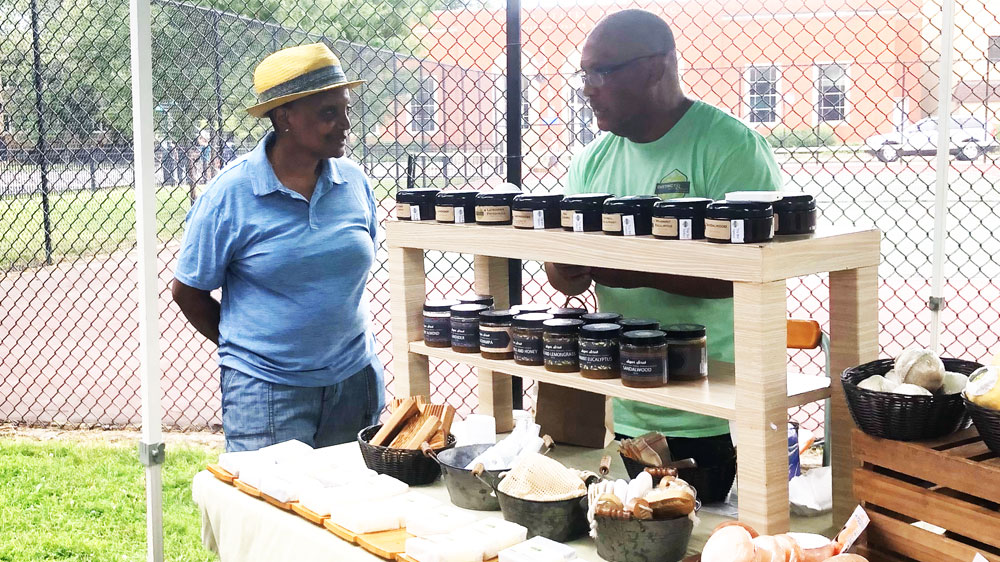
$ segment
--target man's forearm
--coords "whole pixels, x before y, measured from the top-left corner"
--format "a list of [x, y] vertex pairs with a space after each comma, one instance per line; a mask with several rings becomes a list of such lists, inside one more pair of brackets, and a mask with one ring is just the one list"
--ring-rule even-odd
[[209, 293], [195, 293], [186, 295], [182, 298], [174, 298], [184, 315], [196, 330], [218, 346], [219, 337], [219, 326], [221, 314], [221, 304], [211, 297]]
[[[562, 272], [557, 264], [549, 263], [545, 263], [544, 268], [549, 282], [555, 289], [568, 296], [575, 296], [584, 293], [590, 288], [591, 282], [589, 272], [589, 268], [581, 268], [586, 270], [586, 274], [579, 274], [573, 277], [568, 277]], [[578, 268], [564, 268], [571, 271]]]
[[628, 288], [638, 288], [643, 287], [652, 288], [683, 296], [708, 299], [729, 298], [733, 296], [732, 282], [713, 279], [663, 274], [644, 273], [602, 268], [595, 268], [592, 274], [595, 282], [609, 287]]

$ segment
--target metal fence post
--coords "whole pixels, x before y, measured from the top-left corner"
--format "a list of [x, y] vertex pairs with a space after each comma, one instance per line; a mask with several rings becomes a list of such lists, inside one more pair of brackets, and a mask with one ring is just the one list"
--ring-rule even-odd
[[52, 247], [47, 158], [47, 150], [45, 138], [46, 132], [44, 113], [43, 90], [41, 62], [41, 52], [38, 22], [38, 9], [37, 0], [31, 0], [31, 15], [34, 87], [35, 91], [35, 107], [38, 124], [38, 139], [36, 147], [36, 160], [40, 168], [45, 252], [45, 265], [52, 265]]
[[96, 174], [97, 170], [97, 165], [94, 152], [96, 150], [92, 147], [87, 149], [89, 171], [90, 179], [90, 187], [92, 192], [96, 192], [97, 188]]
[[[507, 104], [506, 113], [507, 145], [507, 182], [520, 187], [522, 179], [521, 174], [522, 153], [521, 155], [521, 33], [520, 0], [508, 0], [506, 11], [507, 67], [506, 94]], [[509, 293], [510, 305], [521, 304], [522, 284], [522, 260], [508, 260]], [[519, 377], [512, 377], [512, 404], [515, 409], [523, 409], [523, 380]]]

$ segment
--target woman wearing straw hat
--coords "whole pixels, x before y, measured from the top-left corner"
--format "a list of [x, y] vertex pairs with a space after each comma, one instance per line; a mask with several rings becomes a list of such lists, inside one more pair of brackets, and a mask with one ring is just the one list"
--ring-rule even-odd
[[[233, 161], [212, 182], [191, 209], [172, 287], [173, 298], [193, 327], [219, 346], [223, 419], [227, 451], [251, 450], [294, 438], [316, 447], [351, 441], [361, 428], [374, 423], [385, 401], [382, 373], [369, 323], [364, 288], [374, 261], [377, 223], [374, 194], [361, 168], [344, 157], [349, 127], [350, 90], [364, 81], [348, 81], [335, 54], [320, 43], [283, 49], [265, 58], [255, 69], [254, 84], [259, 103], [246, 111], [256, 118], [269, 118], [274, 128], [253, 151]], [[222, 287], [221, 304], [209, 293]]]

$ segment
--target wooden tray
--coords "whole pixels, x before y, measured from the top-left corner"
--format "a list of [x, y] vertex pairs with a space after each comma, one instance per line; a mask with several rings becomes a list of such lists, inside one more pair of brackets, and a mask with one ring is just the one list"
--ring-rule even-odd
[[[862, 502], [871, 519], [867, 534], [867, 550], [875, 560], [907, 557], [923, 562], [970, 562], [977, 552], [991, 562], [1000, 562], [1000, 458], [989, 450], [973, 427], [943, 438], [922, 442], [903, 442], [874, 438], [855, 429], [852, 436], [854, 458], [863, 466], [854, 470], [854, 495]], [[942, 535], [911, 525], [915, 521], [924, 521], [946, 530]]]
[[206, 467], [209, 472], [218, 479], [228, 484], [233, 484], [234, 476], [219, 465], [217, 464], [211, 464]]
[[281, 502], [270, 496], [261, 492], [260, 497], [270, 504], [286, 511], [292, 511], [292, 504], [298, 502]]
[[403, 529], [392, 530], [363, 534], [357, 536], [357, 544], [367, 551], [381, 558], [388, 560], [395, 560], [396, 556], [405, 552], [405, 540], [414, 536]]
[[352, 544], [357, 544], [358, 535], [332, 522], [328, 519], [323, 520], [323, 526], [328, 530], [340, 538]]
[[[415, 559], [404, 554], [399, 554], [396, 558], [397, 561], [404, 562], [420, 562]], [[486, 560], [485, 562], [499, 562], [499, 557], [495, 557]]]
[[236, 477], [232, 483], [241, 491], [253, 497], [257, 498], [261, 498], [262, 495], [259, 489], [248, 485], [244, 483]]
[[291, 510], [295, 513], [307, 520], [315, 524], [322, 526], [324, 521], [328, 519], [328, 516], [321, 516], [313, 511], [305, 507], [300, 502], [295, 502], [291, 504]]

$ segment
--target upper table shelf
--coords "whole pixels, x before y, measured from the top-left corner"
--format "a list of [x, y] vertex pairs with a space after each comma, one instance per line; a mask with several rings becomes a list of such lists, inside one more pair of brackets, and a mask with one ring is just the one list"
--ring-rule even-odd
[[531, 260], [718, 279], [730, 281], [760, 283], [783, 280], [817, 273], [846, 270], [878, 265], [880, 260], [880, 231], [873, 229], [821, 229], [814, 235], [776, 237], [772, 242], [752, 244], [721, 244], [704, 241], [659, 240], [650, 236], [630, 237], [609, 236], [600, 232], [576, 233], [559, 229], [539, 230], [517, 229], [511, 226], [492, 226], [427, 222], [389, 221], [386, 228], [389, 247], [445, 251], [512, 259]]

